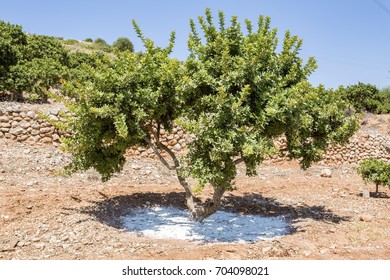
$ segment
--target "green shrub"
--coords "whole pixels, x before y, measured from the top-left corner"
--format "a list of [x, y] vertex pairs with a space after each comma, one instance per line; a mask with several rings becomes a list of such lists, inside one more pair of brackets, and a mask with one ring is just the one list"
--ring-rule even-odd
[[24, 92], [28, 92], [28, 99], [32, 101], [41, 101], [45, 102], [47, 99], [46, 91], [51, 87], [59, 84], [61, 78], [65, 76], [66, 72], [65, 67], [59, 62], [51, 58], [34, 58], [33, 60], [17, 65], [12, 68], [12, 77], [14, 84], [14, 88], [18, 93]]
[[381, 90], [378, 95], [377, 108], [377, 113], [383, 114], [387, 114], [390, 113], [390, 87], [388, 87]]
[[372, 113], [383, 114], [390, 113], [390, 87], [380, 90], [376, 87], [370, 84], [358, 83], [359, 84], [348, 86], [347, 88], [341, 87], [337, 90], [343, 97], [347, 102], [349, 102], [353, 109], [358, 112], [365, 110]]
[[25, 33], [23, 31], [21, 26], [17, 25], [10, 24], [0, 20], [0, 34], [1, 34], [0, 38], [6, 42], [13, 45], [14, 46], [18, 46], [25, 45], [27, 42], [27, 37]]
[[366, 84], [359, 82], [358, 84], [349, 86], [341, 91], [344, 97], [353, 107], [357, 112], [361, 112], [364, 110], [371, 112], [375, 112], [377, 107], [376, 99], [378, 100], [379, 89], [371, 84]]
[[357, 169], [357, 171], [363, 179], [366, 184], [371, 182], [375, 183], [376, 187], [376, 192], [378, 195], [378, 189], [380, 185], [384, 186], [388, 185], [390, 189], [390, 163], [380, 160], [371, 158], [366, 160], [362, 161]]
[[[82, 52], [75, 52], [69, 54], [69, 61], [66, 76], [66, 80], [74, 80], [79, 82], [86, 81], [91, 79], [90, 68], [97, 68], [101, 64], [105, 57], [103, 53], [99, 52], [90, 54]], [[84, 70], [87, 68], [89, 70]], [[66, 94], [66, 92], [63, 93]]]
[[74, 39], [66, 39], [68, 40], [64, 40], [63, 43], [67, 45], [70, 45], [79, 44], [79, 41]]
[[68, 52], [62, 44], [58, 40], [53, 37], [42, 35], [29, 35], [27, 41], [27, 46], [23, 50], [23, 60], [30, 61], [34, 59], [50, 58], [57, 61], [63, 65], [66, 65], [68, 61]]
[[83, 41], [85, 42], [92, 43], [93, 41], [93, 39], [91, 38], [87, 38]]
[[94, 40], [94, 43], [97, 44], [104, 45], [108, 45], [106, 41], [105, 40], [101, 38], [98, 38]]
[[96, 59], [95, 55], [82, 52], [74, 52], [69, 54], [69, 60], [68, 67], [71, 68], [80, 68], [82, 64], [87, 64], [92, 66], [96, 66]]
[[27, 43], [27, 37], [22, 30], [22, 26], [14, 25], [10, 24], [0, 20], [0, 91], [8, 90], [11, 88], [12, 80], [10, 80], [10, 69], [12, 66], [17, 64], [21, 57], [21, 50]]
[[114, 49], [120, 52], [127, 51], [134, 52], [134, 48], [133, 44], [128, 38], [124, 37], [120, 37], [112, 45]]
[[93, 42], [96, 47], [101, 50], [105, 52], [111, 52], [111, 47], [105, 40], [101, 38], [98, 38], [93, 41], [95, 42]]

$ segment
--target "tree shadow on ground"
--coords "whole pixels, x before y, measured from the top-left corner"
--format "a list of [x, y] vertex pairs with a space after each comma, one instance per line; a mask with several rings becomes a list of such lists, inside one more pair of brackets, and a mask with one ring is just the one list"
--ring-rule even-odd
[[[311, 206], [306, 204], [294, 205], [283, 204], [272, 198], [268, 198], [258, 194], [249, 193], [241, 196], [230, 194], [223, 197], [222, 206], [221, 210], [244, 214], [260, 215], [266, 217], [273, 217], [282, 216], [290, 223], [290, 235], [298, 230], [294, 223], [303, 219], [310, 219], [326, 223], [337, 224], [343, 221], [348, 221], [352, 218], [348, 216], [340, 216], [336, 214], [331, 210], [322, 205], [317, 205]], [[100, 201], [90, 202], [94, 205], [78, 210], [82, 213], [90, 216], [102, 223], [120, 229], [124, 228], [122, 217], [131, 213], [131, 209], [138, 207], [145, 208], [156, 206], [172, 206], [184, 210], [186, 209], [185, 200], [185, 193], [171, 192], [169, 193], [137, 193], [112, 197], [108, 197], [103, 195], [104, 199]]]
[[[390, 196], [385, 192], [377, 192], [379, 193], [373, 192], [369, 192], [369, 198], [378, 199], [390, 199]], [[361, 193], [357, 195], [360, 197], [363, 197], [363, 193]]]

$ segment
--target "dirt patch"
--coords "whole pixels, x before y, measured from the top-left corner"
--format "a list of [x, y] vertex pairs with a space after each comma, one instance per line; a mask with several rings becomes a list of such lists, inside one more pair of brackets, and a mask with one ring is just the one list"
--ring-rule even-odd
[[[203, 244], [196, 242], [164, 239], [158, 240], [127, 232], [118, 219], [132, 207], [174, 206], [185, 209], [183, 193], [173, 174], [157, 161], [137, 158], [128, 158], [124, 171], [105, 183], [101, 182], [97, 173], [92, 171], [67, 177], [57, 175], [55, 171], [69, 161], [69, 157], [53, 146], [30, 146], [0, 138], [0, 259], [235, 259], [390, 259], [390, 190], [382, 187], [379, 198], [362, 198], [362, 191], [374, 188], [365, 185], [352, 168], [345, 166], [337, 167], [314, 166], [305, 171], [300, 170], [295, 162], [259, 166], [257, 177], [248, 178], [241, 167], [237, 180], [237, 190], [227, 194], [223, 200], [224, 210], [243, 213], [275, 216], [284, 215], [290, 219], [292, 230], [290, 234], [271, 240], [240, 244], [213, 243]], [[199, 199], [205, 198], [210, 190], [206, 189]], [[332, 176], [323, 178], [320, 174], [329, 174], [329, 169]]]

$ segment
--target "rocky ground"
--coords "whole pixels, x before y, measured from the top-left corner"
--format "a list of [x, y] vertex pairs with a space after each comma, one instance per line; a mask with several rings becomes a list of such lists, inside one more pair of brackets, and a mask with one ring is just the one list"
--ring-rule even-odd
[[[366, 186], [351, 167], [345, 166], [338, 167], [314, 166], [303, 172], [294, 161], [258, 167], [258, 176], [247, 178], [242, 168], [237, 179], [237, 190], [227, 194], [224, 199], [224, 208], [229, 211], [287, 217], [291, 224], [291, 233], [277, 239], [244, 244], [216, 243], [205, 243], [171, 240], [157, 240], [124, 231], [120, 218], [133, 206], [150, 207], [156, 205], [172, 205], [184, 209], [184, 195], [173, 174], [158, 162], [153, 160], [129, 157], [124, 171], [105, 183], [100, 182], [98, 175], [92, 171], [67, 177], [57, 174], [59, 170], [70, 158], [51, 145], [33, 146], [0, 138], [0, 260], [19, 259], [390, 259], [390, 189], [382, 187], [379, 197], [363, 198], [363, 190], [374, 190], [374, 186]], [[209, 190], [205, 190], [201, 197], [206, 197]]]

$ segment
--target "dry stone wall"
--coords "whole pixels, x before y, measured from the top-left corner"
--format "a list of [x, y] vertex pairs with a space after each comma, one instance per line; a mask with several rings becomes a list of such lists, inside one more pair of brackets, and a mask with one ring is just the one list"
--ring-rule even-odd
[[[0, 103], [0, 138], [4, 138], [12, 140], [34, 144], [47, 144], [60, 145], [60, 139], [64, 134], [49, 121], [63, 121], [60, 114], [62, 108], [48, 105], [43, 106], [12, 103]], [[347, 145], [333, 147], [325, 153], [324, 159], [321, 163], [329, 165], [351, 164], [355, 164], [364, 159], [372, 157], [383, 159], [390, 162], [390, 135], [383, 133], [381, 134], [376, 131], [360, 131], [352, 137]], [[160, 138], [163, 143], [177, 153], [184, 152], [188, 144], [191, 140], [180, 127], [175, 127], [170, 134], [163, 130]], [[135, 147], [128, 150], [129, 155], [139, 156], [144, 157], [155, 158], [153, 151], [149, 148], [141, 147]], [[285, 157], [274, 157], [269, 161], [278, 161], [285, 160]], [[283, 147], [285, 144], [282, 138], [277, 144]]]
[[365, 159], [371, 158], [375, 158], [382, 159], [390, 163], [390, 138], [388, 133], [388, 136], [373, 132], [359, 132], [352, 137], [347, 145], [343, 146], [338, 145], [327, 151], [324, 156], [324, 162], [328, 164], [338, 165], [347, 163], [351, 164], [355, 164]]
[[[343, 146], [339, 145], [333, 146], [326, 150], [323, 156], [323, 160], [319, 164], [333, 165], [350, 164], [354, 165], [365, 159], [372, 158], [382, 159], [390, 163], [390, 135], [381, 134], [376, 131], [365, 131], [359, 130], [349, 141], [349, 143]], [[286, 145], [285, 139], [279, 139], [275, 144], [283, 149]], [[270, 161], [279, 161], [288, 159], [285, 152], [283, 156], [275, 157]]]
[[30, 109], [23, 106], [6, 104], [6, 106], [2, 104], [0, 106], [0, 138], [4, 138], [21, 142], [28, 142], [32, 144], [49, 144], [60, 145], [60, 139], [64, 134], [49, 121], [60, 121], [61, 119], [59, 115], [60, 110], [56, 109], [47, 110], [42, 112]]

